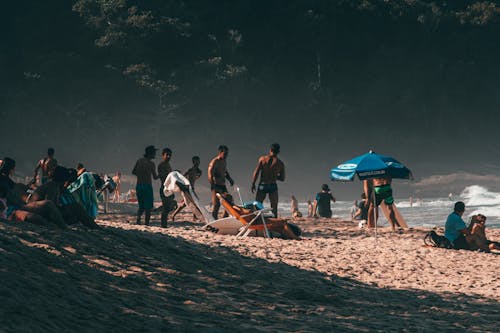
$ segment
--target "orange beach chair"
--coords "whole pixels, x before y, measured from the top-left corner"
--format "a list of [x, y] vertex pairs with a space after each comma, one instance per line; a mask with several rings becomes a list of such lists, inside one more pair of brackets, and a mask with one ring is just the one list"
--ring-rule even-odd
[[277, 234], [283, 238], [288, 239], [300, 239], [300, 229], [297, 225], [292, 225], [285, 219], [264, 216], [264, 213], [271, 211], [271, 209], [267, 209], [252, 211], [252, 210], [237, 206], [232, 204], [219, 194], [217, 195], [222, 205], [227, 212], [242, 223], [242, 227], [237, 235], [239, 237], [245, 237], [249, 235], [253, 232], [257, 236], [263, 236], [269, 239], [273, 234]]

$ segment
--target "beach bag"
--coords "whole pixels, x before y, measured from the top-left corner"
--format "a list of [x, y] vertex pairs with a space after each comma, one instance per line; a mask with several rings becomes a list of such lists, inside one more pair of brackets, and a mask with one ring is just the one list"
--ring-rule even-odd
[[99, 190], [103, 189], [105, 182], [102, 177], [101, 178], [98, 174], [92, 173], [91, 174], [94, 178], [95, 183], [95, 187], [98, 191]]
[[424, 243], [425, 245], [434, 247], [450, 249], [452, 248], [452, 244], [451, 243], [446, 237], [439, 235], [433, 230], [432, 230], [426, 234], [424, 238]]

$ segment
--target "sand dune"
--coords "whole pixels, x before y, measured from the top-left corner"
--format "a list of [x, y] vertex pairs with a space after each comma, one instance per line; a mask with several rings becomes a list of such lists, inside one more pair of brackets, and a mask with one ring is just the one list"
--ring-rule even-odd
[[[446, 250], [422, 247], [423, 230], [412, 230], [398, 235], [381, 229], [376, 248], [373, 233], [357, 229], [352, 223], [330, 220], [304, 220], [298, 222], [304, 230], [304, 239], [300, 241], [256, 238], [240, 239], [230, 236], [215, 235], [201, 230], [201, 224], [180, 221], [167, 229], [132, 225], [133, 216], [125, 214], [100, 215], [101, 230], [90, 231], [76, 227], [61, 231], [26, 224], [0, 223], [0, 280], [1, 310], [0, 331], [11, 332], [27, 331], [48, 332], [58, 331], [233, 332], [257, 331], [268, 332], [353, 332], [366, 331], [429, 332], [452, 331], [480, 332], [497, 331], [500, 306], [499, 256], [495, 254]], [[500, 240], [500, 233], [495, 230], [489, 237]]]

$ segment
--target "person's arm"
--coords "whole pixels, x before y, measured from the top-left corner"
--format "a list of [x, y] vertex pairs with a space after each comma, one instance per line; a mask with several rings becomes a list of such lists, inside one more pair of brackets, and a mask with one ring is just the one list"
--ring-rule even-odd
[[360, 208], [358, 208], [354, 215], [352, 217], [353, 220], [357, 218], [357, 217], [361, 215], [362, 211]]
[[41, 160], [39, 161], [38, 162], [36, 168], [34, 170], [34, 179], [36, 179], [38, 172], [42, 166], [42, 160]]
[[259, 158], [258, 163], [253, 173], [251, 188], [251, 192], [254, 193], [256, 189], [255, 185], [261, 171], [262, 167], [261, 158]]
[[157, 174], [156, 168], [153, 161], [152, 163], [151, 161], [151, 168], [153, 180], [154, 178], [155, 180], [160, 178], [159, 175], [159, 170]]
[[364, 204], [365, 204], [366, 207], [369, 206], [369, 203], [371, 199], [370, 196], [370, 187], [369, 180], [364, 180], [363, 183], [363, 188], [366, 199]]
[[313, 207], [313, 217], [317, 217], [317, 207], [318, 201], [316, 200], [314, 200]]
[[331, 199], [335, 204], [336, 202], [336, 198], [332, 196], [334, 195], [330, 194]]
[[234, 185], [234, 181], [231, 177], [227, 171], [226, 172], [225, 178], [226, 176], [226, 178], [229, 182], [232, 187]]
[[207, 174], [208, 180], [211, 187], [215, 184], [214, 175], [214, 166], [215, 162], [212, 160], [209, 164]]
[[137, 176], [137, 161], [136, 164], [135, 164], [133, 169], [132, 172], [133, 175]]
[[280, 181], [284, 181], [285, 179], [285, 167], [283, 162], [279, 161], [280, 163], [280, 170], [278, 176], [277, 180], [278, 179]]

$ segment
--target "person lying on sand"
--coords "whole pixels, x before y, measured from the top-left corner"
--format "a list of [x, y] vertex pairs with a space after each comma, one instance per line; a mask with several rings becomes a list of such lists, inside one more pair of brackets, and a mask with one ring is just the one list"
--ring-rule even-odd
[[471, 221], [468, 228], [470, 235], [465, 236], [470, 250], [480, 250], [486, 252], [491, 252], [491, 250], [500, 250], [500, 242], [491, 241], [487, 239], [485, 230], [486, 216], [480, 214], [471, 216]]

